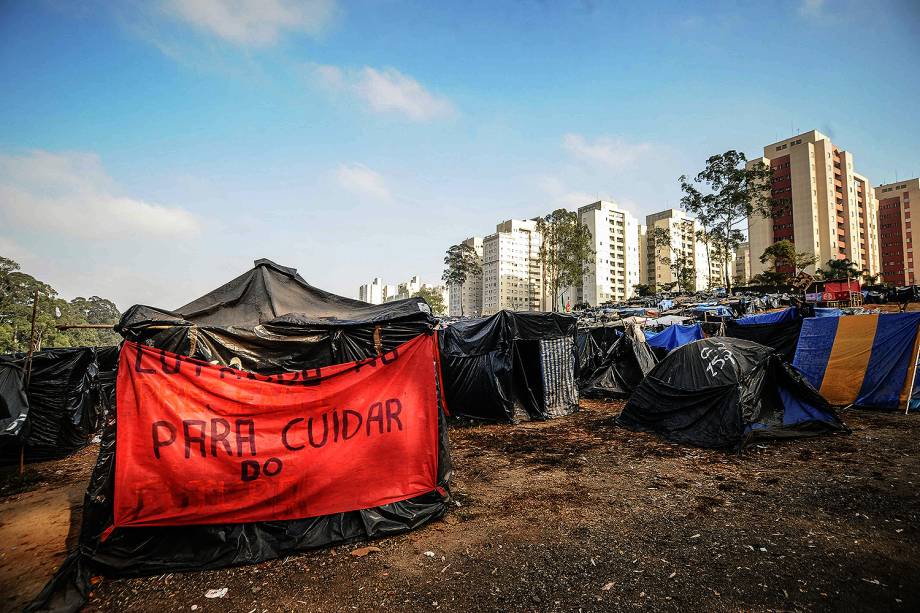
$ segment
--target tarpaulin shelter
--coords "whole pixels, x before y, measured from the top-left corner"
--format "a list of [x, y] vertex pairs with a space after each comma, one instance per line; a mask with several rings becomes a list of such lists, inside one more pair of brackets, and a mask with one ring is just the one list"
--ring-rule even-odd
[[447, 403], [450, 413], [478, 419], [514, 422], [529, 419], [547, 419], [572, 413], [578, 409], [578, 394], [575, 380], [576, 358], [576, 317], [546, 312], [518, 312], [503, 310], [489, 317], [462, 321], [448, 326], [440, 335], [441, 360]]
[[731, 317], [735, 315], [729, 307], [721, 305], [698, 305], [693, 308], [694, 312], [700, 315], [720, 317]]
[[919, 340], [920, 313], [893, 313], [836, 317], [809, 318], [804, 320], [793, 364], [820, 393], [833, 405], [852, 405], [869, 408], [893, 409], [906, 407], [915, 377]]
[[699, 324], [688, 325], [676, 324], [672, 324], [660, 332], [654, 333], [645, 331], [646, 340], [650, 347], [660, 350], [662, 355], [676, 348], [693, 341], [698, 340], [703, 338], [703, 331]]
[[658, 433], [671, 441], [715, 448], [739, 448], [754, 438], [808, 436], [846, 430], [830, 406], [805, 379], [770, 348], [747, 340], [723, 337], [715, 337], [690, 343], [673, 351], [652, 370], [634, 391], [618, 420], [619, 424], [632, 430]]
[[[0, 419], [0, 461], [9, 462], [18, 461], [21, 452], [27, 461], [40, 461], [63, 457], [87, 445], [98, 429], [105, 405], [102, 399], [99, 358], [100, 353], [111, 352], [112, 348], [79, 347], [44, 349], [33, 353], [27, 388], [23, 388], [27, 399], [25, 403], [15, 401], [15, 413], [5, 419]], [[3, 361], [16, 367], [22, 382], [27, 357], [24, 353], [2, 357]], [[6, 397], [7, 388], [3, 392], [8, 405], [12, 399]], [[105, 376], [113, 377], [111, 370]]]
[[3, 441], [9, 432], [16, 432], [21, 428], [21, 424], [14, 422], [24, 420], [28, 409], [28, 401], [23, 386], [23, 375], [21, 367], [14, 361], [5, 357], [0, 357], [0, 420], [4, 420], [3, 428], [0, 432], [0, 441]]
[[792, 308], [779, 312], [777, 317], [763, 318], [764, 315], [775, 315], [770, 313], [724, 322], [724, 335], [731, 337], [749, 340], [773, 348], [787, 362], [791, 364], [794, 358], [802, 325], [802, 318], [798, 316], [797, 309]]
[[[310, 549], [400, 533], [418, 527], [446, 513], [451, 465], [439, 383], [434, 325], [427, 302], [417, 298], [378, 305], [352, 300], [312, 287], [293, 269], [259, 259], [252, 270], [174, 311], [138, 305], [128, 310], [116, 328], [125, 338], [120, 359], [116, 410], [109, 413], [103, 430], [99, 456], [84, 501], [82, 526], [77, 548], [31, 606], [31, 610], [74, 611], [84, 604], [92, 575], [135, 576], [254, 563]], [[424, 464], [402, 452], [398, 437], [410, 416], [422, 414], [432, 431], [421, 440]], [[149, 461], [173, 454], [171, 480], [156, 479]], [[365, 495], [364, 489], [331, 495], [352, 481], [392, 490], [388, 496]], [[186, 471], [212, 481], [183, 479], [181, 447], [176, 441], [184, 439], [189, 459], [199, 463]], [[263, 479], [244, 501], [233, 497], [241, 481]], [[408, 471], [415, 494], [408, 496], [395, 477]], [[278, 481], [283, 459], [285, 478], [303, 473], [305, 482]], [[260, 453], [276, 453], [278, 457], [248, 459], [258, 443]], [[425, 402], [400, 402], [400, 395], [419, 388], [412, 396]], [[127, 468], [147, 470], [139, 480], [122, 472]], [[140, 416], [163, 415], [152, 429]], [[314, 502], [322, 514], [302, 512]], [[415, 469], [432, 479], [411, 479]], [[303, 411], [302, 417], [287, 419], [293, 411]], [[149, 508], [166, 510], [146, 517]], [[310, 492], [318, 492], [322, 500], [310, 499]]]
[[773, 311], [765, 313], [746, 315], [736, 320], [737, 324], [746, 325], [770, 324], [791, 321], [799, 319], [798, 309], [795, 307], [791, 307], [778, 311]]
[[579, 387], [581, 395], [587, 398], [611, 399], [625, 397], [629, 395], [655, 365], [657, 361], [652, 351], [647, 344], [641, 332], [631, 327], [611, 345], [598, 364], [592, 371], [579, 378]]

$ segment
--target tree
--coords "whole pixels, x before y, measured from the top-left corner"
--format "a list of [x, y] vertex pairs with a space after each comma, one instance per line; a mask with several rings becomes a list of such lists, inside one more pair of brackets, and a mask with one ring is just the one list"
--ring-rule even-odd
[[38, 292], [38, 309], [36, 315], [36, 348], [105, 345], [117, 343], [121, 338], [113, 331], [81, 329], [59, 330], [58, 325], [95, 323], [102, 324], [115, 324], [121, 316], [114, 304], [107, 300], [94, 296], [89, 299], [77, 298], [70, 302], [59, 298], [54, 288], [19, 270], [19, 264], [7, 258], [0, 257], [0, 353], [24, 352], [28, 350], [31, 333], [31, 320], [34, 297]]
[[[671, 233], [665, 228], [656, 227], [652, 229], [649, 235], [658, 261], [668, 266], [676, 282], [677, 292], [684, 291], [690, 292], [695, 291], [695, 281], [696, 273], [694, 259], [686, 254], [680, 249], [675, 248], [671, 243]], [[663, 248], [669, 250], [662, 253]]]
[[691, 180], [684, 174], [678, 179], [684, 195], [681, 199], [683, 209], [694, 215], [708, 239], [707, 250], [711, 246], [721, 260], [727, 292], [731, 293], [730, 262], [733, 254], [745, 238], [741, 227], [751, 215], [773, 216], [779, 202], [771, 197], [772, 169], [760, 162], [747, 167], [745, 154], [730, 149], [725, 153], [708, 158], [705, 168]]
[[438, 288], [422, 287], [411, 297], [421, 297], [427, 302], [431, 309], [433, 314], [438, 315], [447, 315], [447, 309], [441, 292]]
[[864, 284], [869, 285], [876, 285], [878, 282], [881, 275], [879, 273], [871, 274], [867, 271], [863, 271], [863, 278]]
[[855, 278], [859, 278], [863, 271], [859, 268], [857, 264], [846, 258], [842, 259], [829, 259], [824, 267], [816, 271], [817, 275], [824, 279]]
[[543, 294], [548, 288], [552, 298], [552, 310], [556, 311], [560, 290], [581, 283], [584, 275], [588, 272], [588, 265], [594, 261], [593, 241], [589, 228], [579, 222], [577, 213], [560, 208], [537, 220], [537, 229], [543, 235], [539, 253], [542, 270]]
[[[768, 246], [759, 258], [760, 262], [765, 264], [769, 262], [768, 271], [777, 274], [772, 278], [781, 280], [777, 285], [787, 284], [807, 267], [814, 265], [817, 259], [813, 253], [805, 252], [796, 252], [794, 242], [785, 239]], [[780, 270], [784, 268], [793, 270], [793, 274]]]
[[775, 287], [778, 286], [788, 285], [789, 281], [789, 274], [778, 272], [774, 270], [767, 269], [761, 273], [752, 277], [751, 282], [755, 285]]
[[462, 297], [463, 287], [468, 279], [482, 275], [482, 260], [473, 247], [465, 243], [461, 243], [450, 247], [447, 251], [444, 259], [445, 269], [442, 275], [442, 280], [450, 287], [459, 286], [461, 298], [459, 301], [461, 310], [461, 317], [463, 313], [463, 302]]

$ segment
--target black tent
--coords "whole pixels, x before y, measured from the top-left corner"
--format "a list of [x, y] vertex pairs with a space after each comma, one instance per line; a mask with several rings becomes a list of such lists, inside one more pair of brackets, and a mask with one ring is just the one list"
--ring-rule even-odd
[[572, 413], [578, 409], [578, 396], [575, 381], [576, 357], [576, 320], [573, 316], [542, 312], [516, 312], [504, 310], [489, 317], [462, 321], [449, 325], [440, 337], [441, 358], [448, 409], [454, 414], [475, 418], [511, 422], [529, 419], [547, 419]]
[[791, 364], [794, 358], [803, 320], [800, 316], [786, 321], [781, 321], [773, 323], [764, 323], [746, 324], [733, 320], [725, 321], [724, 336], [749, 340], [772, 348], [787, 362]]
[[[43, 349], [33, 354], [28, 387], [25, 391], [27, 402], [15, 404], [16, 412], [6, 419], [0, 419], [0, 461], [9, 462], [17, 461], [23, 447], [25, 458], [30, 461], [39, 461], [63, 457], [87, 445], [98, 429], [105, 406], [101, 401], [99, 352], [111, 352], [112, 348], [79, 347]], [[26, 360], [24, 353], [1, 357], [3, 361], [17, 368], [21, 382]], [[3, 393], [7, 403], [12, 402], [4, 389]], [[105, 376], [114, 377], [113, 370]]]
[[[243, 369], [266, 375], [303, 371], [381, 356], [420, 334], [433, 334], [434, 319], [426, 302], [419, 298], [373, 305], [342, 297], [311, 287], [296, 271], [263, 259], [255, 262], [255, 268], [174, 312], [140, 305], [129, 308], [116, 328], [125, 338], [158, 349], [225, 366], [238, 359]], [[110, 411], [104, 427], [99, 455], [84, 501], [81, 532], [77, 548], [31, 606], [32, 610], [75, 611], [86, 601], [91, 575], [132, 576], [214, 568], [260, 562], [296, 552], [337, 544], [391, 535], [414, 529], [446, 513], [449, 498], [448, 483], [452, 471], [443, 411], [439, 411], [436, 489], [422, 495], [376, 507], [304, 519], [220, 525], [191, 525], [110, 529], [113, 524], [114, 470], [116, 454], [117, 411]]]
[[587, 398], [604, 399], [624, 398], [631, 394], [657, 362], [655, 356], [643, 337], [641, 338], [630, 330], [616, 339], [594, 369], [589, 373], [584, 373], [579, 379], [579, 388], [581, 395]]
[[0, 446], [4, 445], [4, 440], [13, 433], [18, 432], [21, 427], [21, 423], [13, 423], [24, 421], [28, 408], [28, 401], [23, 386], [23, 375], [21, 367], [13, 360], [6, 357], [0, 356], [0, 421]]
[[828, 404], [804, 378], [772, 349], [747, 340], [723, 337], [695, 341], [674, 350], [651, 371], [634, 391], [618, 420], [619, 424], [637, 431], [657, 432], [672, 441], [714, 448], [739, 448], [753, 438], [808, 436], [846, 430]]

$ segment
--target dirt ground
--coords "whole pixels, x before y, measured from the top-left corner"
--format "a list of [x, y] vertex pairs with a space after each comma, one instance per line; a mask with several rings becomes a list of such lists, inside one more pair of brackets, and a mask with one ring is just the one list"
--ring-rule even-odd
[[[633, 433], [613, 426], [621, 404], [584, 402], [581, 413], [541, 424], [454, 426], [450, 432], [455, 470], [452, 491], [458, 504], [444, 519], [398, 537], [310, 552], [252, 566], [124, 580], [103, 579], [92, 594], [87, 611], [172, 610], [262, 612], [300, 610], [592, 611], [629, 609], [731, 611], [742, 610], [920, 610], [920, 416], [853, 411], [843, 415], [853, 434], [757, 445], [738, 455], [668, 444], [651, 435]], [[93, 448], [66, 460], [33, 466], [24, 485], [5, 477], [0, 486], [0, 607], [16, 610], [37, 592], [61, 559], [68, 542], [72, 543], [84, 485], [94, 462]], [[349, 554], [369, 544], [380, 549], [360, 558]], [[228, 588], [224, 598], [206, 599], [207, 589]]]

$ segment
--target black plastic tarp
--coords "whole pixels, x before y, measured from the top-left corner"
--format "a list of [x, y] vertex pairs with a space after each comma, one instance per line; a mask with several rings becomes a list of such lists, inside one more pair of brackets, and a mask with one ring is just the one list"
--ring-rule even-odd
[[428, 304], [420, 297], [374, 305], [335, 295], [311, 286], [294, 270], [261, 258], [255, 262], [254, 268], [243, 275], [174, 311], [142, 305], [133, 306], [126, 311], [116, 328], [125, 338], [191, 357], [226, 365], [235, 357], [240, 361], [242, 368], [263, 374], [287, 371], [291, 372], [367, 358], [389, 351], [431, 328], [434, 322]]
[[651, 371], [634, 391], [618, 420], [619, 424], [630, 429], [657, 433], [672, 441], [714, 448], [739, 448], [753, 438], [807, 436], [846, 430], [829, 405], [807, 381], [790, 365], [782, 360], [772, 348], [742, 339], [720, 337], [695, 341], [674, 350]]
[[[27, 404], [19, 405], [18, 414], [0, 421], [0, 462], [17, 462], [22, 447], [27, 461], [39, 461], [63, 457], [85, 446], [99, 429], [102, 414], [106, 406], [102, 399], [99, 358], [100, 353], [113, 352], [114, 348], [81, 347], [44, 349], [33, 354], [31, 369], [26, 390]], [[21, 373], [25, 370], [26, 356], [21, 353], [11, 356], [4, 356], [4, 361], [17, 367]], [[106, 377], [114, 378], [114, 365], [107, 365]]]
[[28, 401], [23, 386], [23, 375], [22, 368], [13, 360], [6, 357], [0, 356], [0, 420], [2, 420], [2, 429], [0, 429], [0, 447], [7, 436], [14, 436], [20, 429], [28, 410]]
[[791, 320], [774, 323], [754, 324], [744, 325], [732, 320], [725, 322], [725, 336], [749, 340], [772, 348], [787, 362], [791, 364], [794, 358], [803, 321], [801, 317], [797, 317]]
[[576, 357], [576, 318], [556, 313], [502, 311], [489, 317], [456, 322], [444, 329], [440, 336], [441, 361], [448, 407], [452, 414], [481, 419], [513, 422], [522, 419], [546, 419], [574, 412], [578, 407], [577, 388], [575, 383]]
[[654, 354], [644, 339], [628, 332], [618, 337], [609, 348], [592, 372], [580, 378], [580, 394], [586, 398], [609, 399], [628, 397], [657, 362]]
[[[377, 306], [369, 305], [312, 288], [291, 269], [259, 259], [255, 269], [175, 312], [139, 306], [128, 309], [117, 329], [127, 338], [151, 346], [227, 365], [237, 357], [245, 369], [267, 374], [320, 367], [376, 356], [420, 334], [434, 334], [429, 305], [419, 298]], [[448, 486], [452, 470], [443, 410], [439, 422], [437, 490], [413, 498], [377, 507], [300, 520], [221, 525], [117, 529], [103, 537], [113, 523], [114, 471], [118, 412], [110, 410], [105, 421], [99, 455], [84, 501], [82, 526], [77, 548], [31, 606], [30, 611], [77, 611], [86, 600], [92, 575], [127, 577], [255, 563], [306, 550], [396, 534], [418, 527], [446, 512], [450, 500]], [[299, 311], [281, 313], [287, 307]]]

